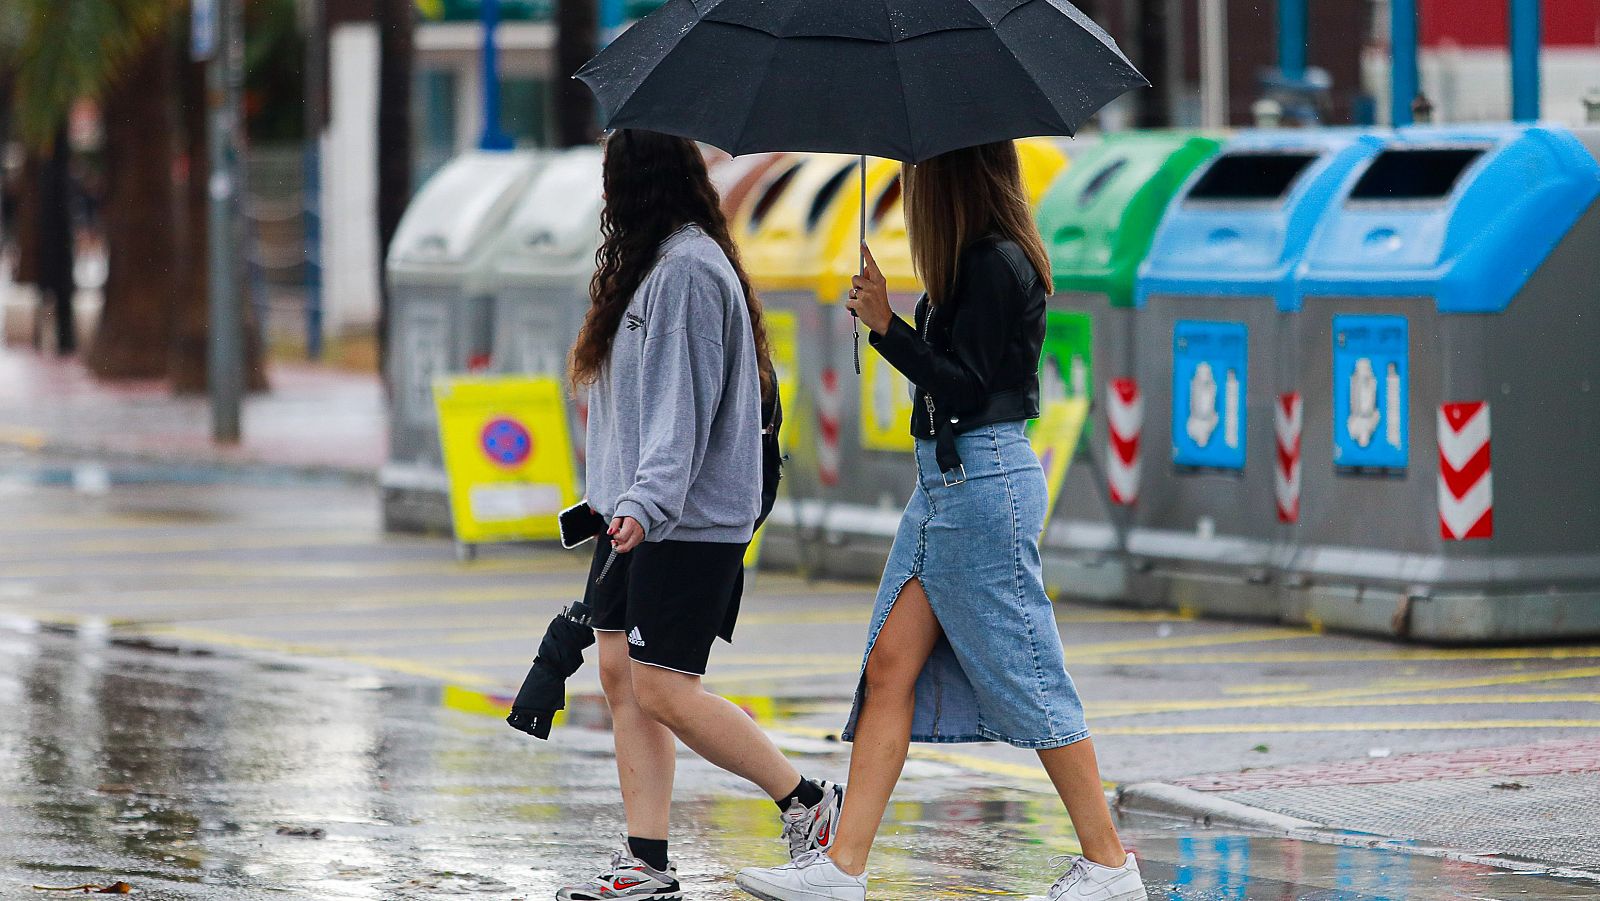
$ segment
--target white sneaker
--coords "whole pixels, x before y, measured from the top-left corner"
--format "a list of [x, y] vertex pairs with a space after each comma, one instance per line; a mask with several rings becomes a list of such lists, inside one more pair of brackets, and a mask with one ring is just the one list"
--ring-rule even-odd
[[[1147, 901], [1147, 896], [1134, 855], [1130, 851], [1123, 865], [1114, 868], [1096, 864], [1082, 857], [1072, 858], [1070, 867], [1049, 889], [1046, 896], [1032, 896], [1027, 901]], [[1052, 867], [1057, 865], [1068, 858], [1056, 858], [1051, 861]]]
[[788, 843], [791, 861], [809, 850], [827, 851], [833, 846], [844, 797], [844, 786], [828, 781], [815, 782], [823, 791], [823, 798], [816, 806], [807, 808], [797, 800], [792, 802], [788, 810], [781, 812], [783, 825], [782, 836]]
[[773, 868], [747, 868], [737, 875], [736, 882], [740, 888], [764, 901], [865, 901], [867, 876], [852, 877], [839, 869], [823, 851], [812, 850], [803, 853], [788, 864]]

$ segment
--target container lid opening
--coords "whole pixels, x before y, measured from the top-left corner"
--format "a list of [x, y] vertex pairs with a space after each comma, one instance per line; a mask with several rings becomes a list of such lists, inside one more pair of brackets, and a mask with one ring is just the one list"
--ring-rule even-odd
[[1128, 160], [1124, 158], [1119, 158], [1104, 167], [1095, 174], [1081, 192], [1078, 199], [1079, 205], [1084, 208], [1090, 206], [1128, 164]]
[[857, 163], [850, 163], [843, 168], [828, 180], [816, 194], [807, 216], [807, 231], [814, 230], [828, 206], [841, 189], [849, 176], [855, 171]]
[[765, 217], [771, 210], [798, 172], [800, 165], [796, 164], [788, 168], [771, 181], [762, 192], [753, 207], [747, 227], [748, 231], [753, 234], [759, 229]]
[[1275, 202], [1284, 200], [1298, 180], [1321, 155], [1309, 152], [1237, 152], [1220, 155], [1198, 180], [1186, 199], [1190, 201], [1229, 202]]
[[1378, 155], [1358, 181], [1349, 196], [1352, 201], [1440, 200], [1449, 196], [1465, 171], [1487, 151], [1485, 147], [1459, 147], [1420, 149], [1389, 149]]

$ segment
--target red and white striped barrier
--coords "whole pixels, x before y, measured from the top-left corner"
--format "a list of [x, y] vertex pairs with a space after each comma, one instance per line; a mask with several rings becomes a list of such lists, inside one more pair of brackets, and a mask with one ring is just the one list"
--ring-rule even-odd
[[1108, 434], [1107, 474], [1111, 499], [1114, 504], [1128, 506], [1136, 503], [1139, 490], [1141, 441], [1144, 411], [1143, 399], [1136, 381], [1130, 378], [1121, 378], [1111, 381], [1107, 407]]
[[840, 445], [842, 406], [842, 399], [838, 375], [835, 369], [829, 368], [822, 371], [822, 389], [818, 404], [819, 426], [821, 441], [818, 449], [819, 477], [824, 486], [836, 486], [840, 479], [841, 454]]
[[1303, 425], [1303, 402], [1299, 392], [1280, 394], [1274, 413], [1277, 452], [1274, 476], [1274, 484], [1278, 521], [1285, 524], [1296, 523], [1299, 518], [1302, 479], [1301, 452]]
[[1438, 493], [1441, 535], [1445, 540], [1454, 541], [1491, 538], [1493, 534], [1493, 502], [1490, 439], [1490, 411], [1486, 401], [1463, 403], [1446, 403], [1441, 405], [1438, 417], [1438, 439], [1440, 462]]

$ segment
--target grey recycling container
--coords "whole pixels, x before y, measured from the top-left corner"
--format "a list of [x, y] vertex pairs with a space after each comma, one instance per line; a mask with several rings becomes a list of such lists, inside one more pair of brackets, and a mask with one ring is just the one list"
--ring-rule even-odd
[[1197, 170], [1168, 209], [1138, 274], [1134, 336], [1140, 351], [1134, 368], [1145, 405], [1138, 498], [1133, 505], [1127, 549], [1134, 566], [1129, 593], [1142, 604], [1274, 621], [1280, 612], [1273, 574], [1293, 527], [1276, 502], [1277, 457], [1273, 409], [1299, 380], [1292, 345], [1297, 271], [1314, 230], [1352, 171], [1379, 152], [1381, 141], [1371, 133], [1342, 129], [1242, 132], [1223, 146], [1220, 153]]
[[525, 152], [470, 152], [449, 162], [424, 184], [406, 209], [385, 260], [391, 307], [388, 318], [388, 358], [384, 374], [389, 396], [390, 444], [388, 460], [379, 473], [385, 528], [394, 531], [449, 531], [450, 523], [432, 388], [438, 376], [487, 369], [491, 358], [494, 328], [489, 276], [490, 251], [511, 210], [541, 167], [541, 156]]
[[1600, 635], [1600, 373], [1596, 365], [1600, 336], [1600, 131], [1511, 125], [1403, 129], [1348, 182], [1315, 234], [1299, 276], [1298, 353], [1304, 398], [1303, 499], [1295, 553], [1285, 566], [1283, 596], [1287, 620], [1439, 643], [1513, 642]]
[[[493, 339], [493, 368], [499, 373], [549, 376], [565, 380], [567, 358], [589, 307], [589, 285], [595, 269], [595, 255], [600, 242], [603, 152], [597, 148], [581, 147], [549, 155], [531, 187], [516, 205], [493, 249], [490, 270], [496, 327]], [[568, 393], [569, 423], [578, 461], [583, 461], [585, 423], [580, 405]]]
[[1047, 330], [1041, 372], [1043, 398], [1090, 396], [1093, 407], [1077, 458], [1072, 462], [1041, 546], [1046, 582], [1053, 595], [1100, 602], [1127, 602], [1129, 575], [1125, 546], [1128, 508], [1114, 503], [1109, 481], [1117, 476], [1110, 468], [1117, 451], [1109, 429], [1114, 384], [1134, 377], [1134, 291], [1137, 270], [1148, 252], [1157, 227], [1169, 203], [1196, 167], [1215, 155], [1221, 143], [1215, 138], [1189, 132], [1125, 132], [1108, 135], [1095, 143], [1071, 142], [1071, 165], [1038, 203], [1037, 221], [1051, 258], [1054, 285], [1047, 309]]

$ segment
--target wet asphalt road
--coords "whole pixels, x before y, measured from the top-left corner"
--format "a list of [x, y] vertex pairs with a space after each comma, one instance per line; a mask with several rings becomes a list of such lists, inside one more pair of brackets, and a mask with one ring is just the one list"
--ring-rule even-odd
[[[0, 898], [52, 897], [31, 886], [127, 881], [148, 899], [306, 899], [545, 898], [563, 881], [603, 862], [621, 824], [608, 732], [569, 724], [540, 744], [492, 719], [449, 709], [437, 684], [332, 661], [273, 661], [248, 655], [162, 652], [115, 643], [104, 634], [17, 630], [15, 622], [0, 639]], [[1594, 887], [1421, 857], [1180, 827], [1163, 821], [1125, 821], [1123, 829], [1142, 857], [1152, 897], [1174, 899], [1517, 899], [1594, 897]], [[887, 821], [873, 872], [875, 899], [987, 896], [1040, 890], [1050, 881], [1046, 859], [1075, 849], [1070, 827], [1053, 799], [933, 761], [914, 759]], [[741, 782], [687, 756], [680, 760], [673, 849], [690, 898], [743, 898], [729, 878], [738, 865], [781, 860], [774, 808]], [[837, 744], [789, 737], [784, 743], [806, 772], [835, 777], [847, 761]], [[321, 839], [278, 834], [284, 830], [324, 830]]]
[[[591, 666], [574, 681], [574, 714], [547, 745], [511, 731], [497, 719], [549, 617], [581, 591], [582, 559], [550, 550], [496, 547], [464, 566], [441, 540], [382, 535], [372, 487], [203, 468], [50, 460], [0, 451], [0, 899], [60, 897], [30, 887], [127, 880], [145, 898], [548, 898], [555, 887], [604, 863], [621, 823], [610, 744]], [[1058, 618], [1074, 676], [1085, 696], [1106, 776], [1123, 782], [1396, 752], [1591, 736], [1600, 728], [1600, 646], [1431, 650], [1265, 625], [1198, 621], [1183, 613], [1058, 606]], [[1045, 861], [1074, 849], [1071, 831], [1031, 755], [990, 745], [916, 748], [874, 864], [874, 899], [1039, 892], [1052, 878]], [[1597, 897], [1599, 888], [1414, 856], [1133, 821], [1122, 825], [1143, 860], [1153, 897], [1192, 899], [1517, 899]], [[716, 649], [710, 686], [746, 706], [810, 774], [842, 778], [848, 758], [832, 741], [854, 685], [872, 587], [763, 573], [747, 596], [736, 644]], [[739, 781], [688, 757], [680, 763], [674, 851], [692, 897], [740, 898], [728, 875], [740, 865], [781, 859], [773, 808]], [[278, 829], [325, 830], [322, 839], [278, 834]]]

